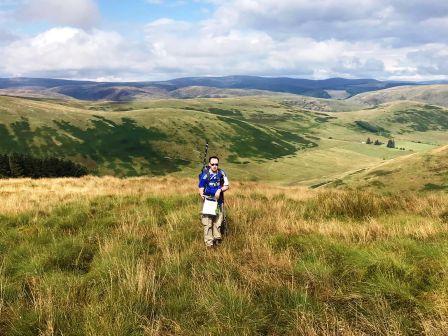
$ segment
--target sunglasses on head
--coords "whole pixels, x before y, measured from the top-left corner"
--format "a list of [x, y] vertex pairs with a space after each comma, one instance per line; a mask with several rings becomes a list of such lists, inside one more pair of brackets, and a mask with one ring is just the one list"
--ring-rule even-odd
[[214, 163], [209, 165], [213, 166], [218, 166], [220, 164], [216, 163]]

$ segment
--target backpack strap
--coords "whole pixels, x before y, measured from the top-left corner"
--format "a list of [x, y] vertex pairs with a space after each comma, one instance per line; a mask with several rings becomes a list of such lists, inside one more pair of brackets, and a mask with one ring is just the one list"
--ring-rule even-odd
[[226, 175], [226, 173], [222, 170], [220, 168], [220, 174], [221, 172], [220, 179], [220, 185], [223, 186], [224, 184], [224, 178]]
[[[209, 183], [211, 178], [210, 169], [208, 168], [206, 168], [206, 173], [207, 177], [206, 182], [207, 180], [207, 186], [208, 184]], [[221, 173], [221, 180], [222, 178], [222, 170], [218, 168], [217, 174]]]

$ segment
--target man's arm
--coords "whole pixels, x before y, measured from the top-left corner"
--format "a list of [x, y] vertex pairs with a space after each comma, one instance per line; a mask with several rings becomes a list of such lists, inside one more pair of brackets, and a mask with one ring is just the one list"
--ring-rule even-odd
[[204, 189], [205, 188], [201, 187], [199, 189], [199, 194], [202, 199], [204, 199], [205, 198], [204, 193]]
[[229, 189], [229, 182], [227, 176], [224, 171], [222, 171], [223, 179], [223, 185], [221, 186], [220, 187], [215, 194], [215, 198], [217, 199], [219, 198], [221, 193], [224, 192]]
[[222, 191], [223, 192], [229, 189], [229, 181], [227, 176], [225, 172], [223, 172], [223, 185], [221, 189]]
[[205, 199], [204, 192], [205, 186], [205, 182], [206, 178], [204, 178], [204, 174], [202, 174], [201, 173], [199, 182], [198, 187], [199, 194], [202, 199]]

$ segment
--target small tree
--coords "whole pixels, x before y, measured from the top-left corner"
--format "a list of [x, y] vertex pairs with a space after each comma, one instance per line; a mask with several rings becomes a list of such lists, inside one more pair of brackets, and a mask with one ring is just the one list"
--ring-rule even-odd
[[387, 147], [390, 148], [395, 148], [395, 144], [394, 139], [389, 139], [387, 143]]

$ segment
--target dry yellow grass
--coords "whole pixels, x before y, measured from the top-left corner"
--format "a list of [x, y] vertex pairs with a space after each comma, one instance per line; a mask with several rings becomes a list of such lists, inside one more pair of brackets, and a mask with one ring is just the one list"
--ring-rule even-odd
[[[253, 182], [232, 182], [231, 188], [227, 195], [227, 211], [243, 222], [251, 221], [250, 216], [262, 214], [263, 225], [253, 227], [252, 235], [264, 235], [268, 232], [291, 234], [308, 233], [315, 233], [343, 239], [349, 241], [366, 242], [373, 239], [407, 236], [424, 239], [446, 232], [446, 225], [436, 220], [440, 214], [448, 210], [448, 194], [436, 193], [424, 196], [402, 195], [401, 200], [404, 208], [412, 213], [423, 215], [419, 217], [396, 216], [385, 222], [382, 218], [366, 217], [360, 226], [358, 221], [345, 218], [324, 220], [303, 220], [303, 208], [298, 212], [292, 203], [316, 198], [315, 208], [323, 214], [332, 210], [327, 208], [335, 205], [344, 211], [345, 204], [351, 197], [346, 191], [336, 190], [314, 190], [304, 187], [284, 187]], [[14, 179], [0, 180], [0, 215], [14, 215], [30, 212], [44, 214], [48, 214], [56, 207], [78, 201], [87, 203], [96, 198], [104, 196], [114, 196], [120, 198], [128, 196], [144, 199], [148, 197], [167, 197], [179, 195], [197, 195], [196, 180], [187, 178], [181, 179], [173, 177], [147, 178], [133, 178], [99, 177], [88, 176], [81, 178], [40, 179]], [[124, 208], [119, 220], [123, 222], [122, 231], [131, 232], [137, 228], [134, 224], [136, 213], [129, 214]], [[385, 204], [379, 200], [397, 200], [393, 197], [378, 196], [372, 204], [375, 211], [380, 211]], [[182, 214], [174, 211], [166, 220], [171, 226], [182, 219]], [[157, 220], [157, 216], [149, 208], [147, 213], [138, 213], [138, 219], [149, 218]], [[200, 207], [198, 198], [197, 208], [189, 209], [197, 214]], [[127, 209], [132, 208], [128, 203]]]
[[3, 237], [0, 241], [0, 335], [30, 334], [37, 329], [41, 335], [251, 335], [403, 335], [410, 334], [443, 335], [448, 332], [446, 321], [448, 302], [448, 242], [448, 196], [444, 194], [383, 196], [359, 191], [322, 190], [233, 182], [226, 198], [230, 232], [219, 249], [208, 251], [204, 249], [198, 213], [200, 204], [195, 179], [159, 178], [137, 178], [129, 179], [85, 177], [80, 179], [0, 180], [0, 215]]
[[[196, 193], [196, 180], [185, 178], [181, 180], [173, 177], [147, 178], [142, 177], [125, 179], [108, 176], [104, 177], [87, 176], [82, 178], [37, 179], [0, 179], [0, 214], [16, 214], [31, 211], [50, 211], [54, 206], [80, 199], [89, 200], [101, 196], [113, 195], [118, 196], [135, 196], [139, 197], [154, 196], [166, 196], [178, 194], [182, 195]], [[273, 195], [287, 192], [289, 197], [296, 199], [302, 199], [310, 196], [308, 189], [303, 187], [285, 188], [248, 182], [244, 183], [234, 182], [232, 186], [236, 193], [247, 195], [254, 192], [256, 193]]]

